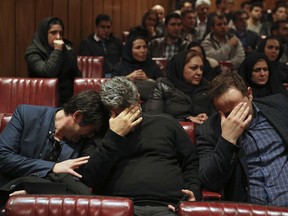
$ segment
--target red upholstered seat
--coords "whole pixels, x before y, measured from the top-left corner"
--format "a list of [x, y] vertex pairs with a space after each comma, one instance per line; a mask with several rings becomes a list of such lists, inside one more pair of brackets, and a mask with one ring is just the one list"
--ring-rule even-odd
[[23, 195], [19, 196], [14, 196], [10, 197], [5, 207], [5, 215], [14, 216], [55, 216], [111, 216], [115, 215], [120, 216], [133, 216], [134, 214], [133, 204], [131, 200], [127, 198], [115, 197], [93, 196], [53, 195]]
[[233, 72], [233, 63], [230, 61], [219, 61], [220, 69], [221, 67], [222, 72]]
[[[192, 122], [179, 122], [185, 130], [187, 133], [192, 143], [195, 144], [195, 124]], [[202, 192], [202, 200], [221, 200], [222, 196], [220, 193], [204, 190]]]
[[168, 62], [167, 58], [159, 58], [154, 57], [152, 58], [155, 62], [160, 68], [162, 72], [162, 76], [165, 77], [166, 75], [166, 69]]
[[179, 206], [178, 211], [178, 215], [181, 216], [237, 216], [288, 216], [288, 208], [261, 205], [245, 204], [241, 203], [223, 202], [182, 202]]
[[74, 96], [82, 91], [89, 90], [94, 90], [98, 92], [100, 91], [100, 87], [102, 83], [106, 81], [107, 78], [76, 78], [74, 81]]
[[12, 114], [2, 113], [0, 113], [0, 134], [6, 126], [10, 120], [12, 116]]
[[50, 106], [54, 106], [52, 107], [58, 106], [58, 80], [55, 78], [18, 78], [0, 77], [0, 113], [13, 113], [16, 107], [20, 104], [28, 104]]
[[82, 77], [85, 78], [100, 78], [104, 77], [104, 70], [103, 66], [104, 62], [104, 57], [102, 56], [77, 56], [77, 60], [78, 66], [80, 70], [82, 73]]

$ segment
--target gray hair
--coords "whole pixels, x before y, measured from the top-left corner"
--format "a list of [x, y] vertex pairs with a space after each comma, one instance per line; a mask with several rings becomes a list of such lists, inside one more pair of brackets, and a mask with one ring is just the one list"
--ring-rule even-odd
[[197, 0], [195, 3], [195, 8], [196, 8], [201, 5], [203, 4], [207, 4], [210, 8], [211, 4], [211, 1], [209, 0]]
[[114, 77], [101, 84], [100, 95], [102, 103], [109, 109], [124, 109], [135, 103], [139, 102], [139, 95], [138, 90], [135, 84], [131, 81], [124, 77], [118, 76], [120, 77]]

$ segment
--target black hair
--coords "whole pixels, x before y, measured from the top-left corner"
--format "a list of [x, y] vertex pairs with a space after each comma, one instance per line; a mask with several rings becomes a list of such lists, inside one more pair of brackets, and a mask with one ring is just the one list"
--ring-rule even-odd
[[95, 25], [98, 26], [99, 25], [101, 21], [108, 21], [112, 23], [112, 20], [110, 16], [106, 14], [99, 14], [95, 19]]
[[181, 20], [181, 16], [177, 13], [173, 12], [171, 13], [169, 13], [165, 18], [165, 26], [167, 26], [169, 22], [172, 18], [179, 19]]

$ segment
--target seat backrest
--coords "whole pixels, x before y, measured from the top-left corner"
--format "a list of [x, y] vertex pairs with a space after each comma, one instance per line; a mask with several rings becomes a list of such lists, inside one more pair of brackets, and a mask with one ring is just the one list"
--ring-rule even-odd
[[233, 63], [230, 61], [219, 61], [219, 64], [222, 72], [233, 72]]
[[74, 95], [78, 94], [79, 93], [86, 90], [94, 90], [98, 92], [100, 91], [100, 87], [102, 83], [106, 81], [109, 78], [77, 78], [75, 79], [74, 80]]
[[246, 204], [242, 203], [222, 202], [183, 202], [179, 205], [178, 212], [178, 216], [205, 216], [203, 215], [216, 216], [222, 215], [229, 216], [248, 216], [252, 215], [263, 216], [272, 216], [279, 215], [284, 216], [284, 215], [288, 216], [288, 208], [271, 206], [260, 205]]
[[49, 106], [54, 106], [52, 107], [58, 106], [58, 82], [57, 78], [18, 78], [0, 77], [0, 113], [13, 113], [16, 107], [20, 104], [27, 104]]
[[288, 83], [283, 83], [284, 88], [288, 91]]
[[104, 57], [102, 56], [77, 56], [77, 60], [78, 66], [80, 70], [82, 73], [82, 77], [85, 78], [100, 78], [104, 77]]
[[90, 216], [109, 216], [113, 215], [124, 216], [134, 216], [133, 204], [131, 200], [127, 198], [115, 197], [90, 196], [56, 195], [23, 195], [21, 196], [11, 196], [7, 202], [5, 208], [5, 215], [14, 216], [41, 216], [45, 215], [50, 216]]
[[167, 58], [153, 57], [152, 59], [154, 60], [156, 64], [160, 67], [162, 74], [163, 77], [167, 76], [166, 75], [166, 69], [168, 62]]
[[12, 114], [4, 113], [0, 113], [0, 134], [9, 122], [11, 120]]
[[195, 124], [192, 122], [179, 122], [185, 130], [187, 133], [192, 143], [195, 144]]

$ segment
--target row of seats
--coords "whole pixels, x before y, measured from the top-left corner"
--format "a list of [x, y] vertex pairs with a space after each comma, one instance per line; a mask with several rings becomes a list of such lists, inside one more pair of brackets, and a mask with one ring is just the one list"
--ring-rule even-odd
[[[109, 216], [113, 215], [122, 216], [134, 216], [133, 203], [129, 198], [116, 197], [94, 196], [46, 195], [23, 195], [21, 196], [14, 196], [10, 197], [5, 207], [3, 214], [9, 216], [29, 216], [27, 215], [40, 216], [44, 215], [51, 216], [93, 216]], [[179, 205], [177, 214], [180, 216], [217, 216], [221, 215], [230, 216], [248, 216], [252, 215], [263, 216], [283, 216], [288, 215], [288, 208], [280, 207], [266, 206], [240, 203], [222, 202], [183, 202]]]
[[[104, 63], [104, 57], [102, 56], [77, 56], [77, 63], [79, 68], [82, 73], [82, 77], [85, 78], [103, 78], [105, 77], [103, 65]], [[165, 76], [166, 72], [165, 74], [167, 63], [167, 59], [165, 58], [153, 58], [153, 59], [160, 68], [162, 72], [162, 75]]]

